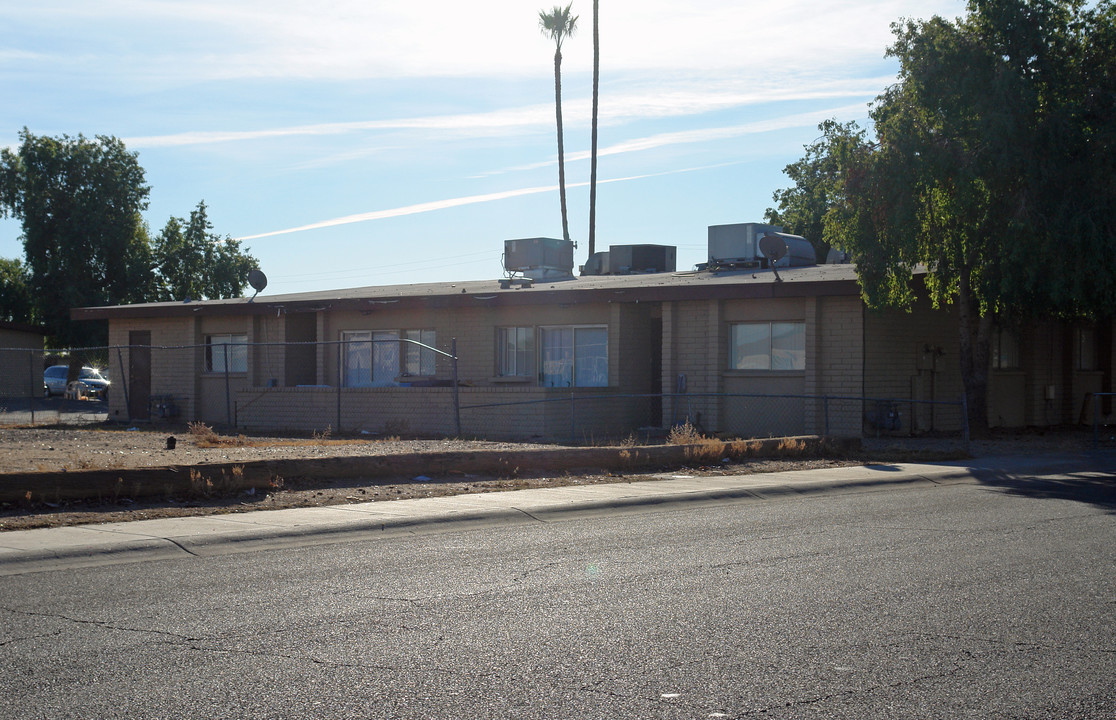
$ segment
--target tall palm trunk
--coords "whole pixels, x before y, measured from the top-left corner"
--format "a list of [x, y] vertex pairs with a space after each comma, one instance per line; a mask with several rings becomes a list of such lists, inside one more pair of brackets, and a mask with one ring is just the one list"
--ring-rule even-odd
[[557, 127], [558, 161], [561, 213], [562, 219], [563, 239], [569, 241], [570, 237], [568, 227], [568, 215], [565, 184], [564, 153], [563, 120], [561, 102], [561, 62], [562, 58], [560, 49], [556, 49], [554, 60], [555, 74], [556, 119]]
[[593, 74], [592, 97], [591, 142], [591, 166], [589, 216], [588, 251], [589, 259], [595, 252], [595, 231], [598, 131], [599, 64], [599, 0], [594, 0], [593, 5]]
[[563, 239], [569, 242], [568, 217], [565, 182], [563, 124], [561, 102], [561, 53], [562, 43], [565, 38], [573, 35], [576, 30], [577, 16], [571, 16], [572, 3], [564, 8], [556, 5], [550, 12], [539, 11], [539, 25], [541, 32], [555, 41], [554, 63], [558, 156], [559, 179], [563, 234]]

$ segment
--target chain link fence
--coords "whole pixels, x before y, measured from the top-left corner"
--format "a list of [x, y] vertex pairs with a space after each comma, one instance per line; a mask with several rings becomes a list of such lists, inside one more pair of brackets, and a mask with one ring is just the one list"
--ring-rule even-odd
[[[0, 425], [78, 425], [112, 421], [122, 423], [183, 423], [195, 420], [232, 430], [268, 432], [328, 430], [336, 434], [468, 437], [587, 443], [622, 440], [631, 435], [662, 438], [674, 427], [687, 424], [700, 434], [725, 438], [762, 438], [801, 435], [852, 437], [942, 437], [967, 442], [966, 412], [962, 401], [793, 394], [687, 393], [624, 393], [615, 388], [546, 388], [520, 377], [518, 382], [458, 382], [456, 342], [442, 349], [411, 338], [370, 333], [358, 341], [246, 343], [235, 336], [207, 338], [207, 343], [174, 346], [128, 345], [55, 351], [0, 347]], [[79, 383], [48, 389], [44, 372], [50, 367], [72, 364], [97, 368], [111, 384], [101, 392], [83, 392]], [[1106, 424], [1116, 393], [1096, 393], [1085, 399], [1090, 411], [1080, 423], [1093, 429], [1094, 445], [1116, 445], [1116, 431]]]

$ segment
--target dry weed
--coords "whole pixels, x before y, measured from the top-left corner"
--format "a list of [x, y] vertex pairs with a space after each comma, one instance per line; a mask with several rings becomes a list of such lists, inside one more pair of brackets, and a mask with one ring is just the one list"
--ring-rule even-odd
[[694, 425], [693, 426], [688, 420], [682, 424], [672, 427], [667, 437], [668, 443], [674, 445], [686, 445], [695, 444], [701, 440], [703, 436]]

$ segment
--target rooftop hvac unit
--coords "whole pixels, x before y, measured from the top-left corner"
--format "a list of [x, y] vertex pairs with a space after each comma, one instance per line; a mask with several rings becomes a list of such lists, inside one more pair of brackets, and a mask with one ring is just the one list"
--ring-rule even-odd
[[[810, 242], [803, 237], [799, 236], [776, 232], [769, 232], [760, 238], [761, 252], [769, 261], [768, 266], [780, 268], [812, 266], [817, 264], [816, 251]], [[764, 237], [771, 238], [768, 243], [774, 242], [781, 249], [774, 258], [763, 251]]]
[[566, 240], [540, 237], [505, 241], [504, 264], [505, 271], [509, 273], [518, 272], [537, 279], [572, 275], [573, 268], [573, 242]]
[[600, 251], [592, 254], [581, 268], [581, 275], [606, 275], [610, 273], [610, 253], [607, 251]]
[[742, 223], [738, 224], [708, 226], [708, 261], [711, 266], [719, 266], [734, 265], [746, 267], [758, 267], [763, 265], [764, 256], [759, 252], [758, 239], [767, 233], [782, 232], [783, 227], [756, 223]]
[[676, 248], [672, 246], [649, 244], [640, 244], [636, 245], [610, 245], [608, 265], [612, 274], [674, 272], [676, 268]]

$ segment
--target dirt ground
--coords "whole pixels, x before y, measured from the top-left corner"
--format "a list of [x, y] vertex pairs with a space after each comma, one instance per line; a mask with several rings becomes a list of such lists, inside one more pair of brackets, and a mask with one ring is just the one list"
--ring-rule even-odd
[[[302, 437], [236, 437], [196, 434], [183, 427], [156, 431], [97, 425], [74, 427], [0, 427], [0, 473], [176, 465], [263, 460], [489, 450], [554, 449], [561, 446], [462, 440], [417, 440], [368, 436], [354, 438]], [[547, 475], [519, 474], [514, 477], [492, 477], [461, 474], [453, 476], [324, 481], [286, 480], [283, 486], [265, 493], [252, 491], [232, 497], [176, 497], [154, 502], [139, 502], [124, 498], [111, 504], [89, 501], [56, 503], [0, 504], [0, 531], [146, 519], [352, 503], [583, 484], [627, 482], [648, 479], [654, 473], [621, 475], [605, 473]], [[703, 467], [670, 468], [671, 472], [690, 476], [771, 472], [829, 467], [885, 460], [962, 458], [968, 455], [955, 439], [913, 441], [898, 438], [866, 439], [864, 453], [856, 457], [809, 459], [760, 459]], [[1008, 434], [970, 445], [972, 454], [1066, 451], [1090, 447], [1092, 435], [1078, 431], [1046, 433]], [[168, 437], [175, 437], [174, 449], [168, 449]]]

